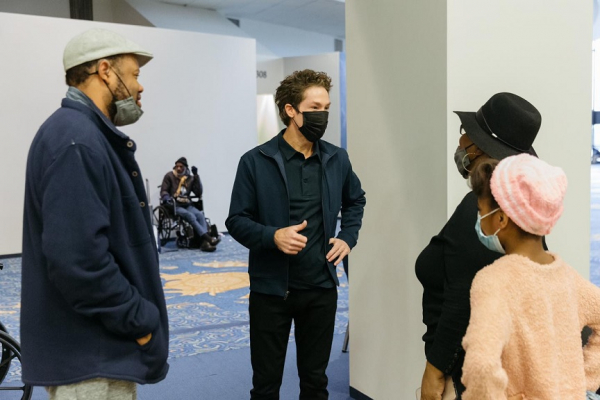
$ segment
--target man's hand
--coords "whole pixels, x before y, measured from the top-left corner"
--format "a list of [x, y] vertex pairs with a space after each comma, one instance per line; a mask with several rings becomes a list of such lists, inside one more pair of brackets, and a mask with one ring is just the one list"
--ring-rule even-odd
[[445, 377], [442, 371], [441, 371], [427, 361], [425, 370], [423, 375], [421, 387], [421, 400], [441, 400], [444, 391], [445, 385]]
[[191, 169], [193, 175], [197, 175], [198, 174], [198, 170], [196, 166], [192, 166]]
[[149, 334], [141, 338], [136, 339], [137, 343], [141, 346], [145, 345], [146, 344], [151, 340], [152, 336], [152, 335], [150, 332]]
[[331, 238], [328, 243], [333, 245], [332, 249], [326, 254], [327, 261], [332, 262], [337, 258], [337, 259], [334, 263], [335, 267], [349, 254], [351, 250], [346, 242], [340, 239], [335, 238]]
[[307, 227], [307, 222], [305, 219], [301, 224], [295, 225], [285, 228], [280, 229], [275, 232], [274, 239], [276, 245], [279, 250], [286, 254], [293, 255], [297, 254], [306, 246], [307, 240], [305, 236], [298, 233]]
[[522, 394], [517, 394], [519, 395], [515, 395], [508, 398], [508, 400], [525, 400], [525, 396]]

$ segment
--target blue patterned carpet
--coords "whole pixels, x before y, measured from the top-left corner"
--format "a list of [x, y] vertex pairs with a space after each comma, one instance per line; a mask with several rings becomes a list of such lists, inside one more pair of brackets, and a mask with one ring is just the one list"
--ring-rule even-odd
[[[215, 253], [205, 253], [198, 250], [174, 249], [172, 243], [167, 244], [160, 256], [160, 269], [168, 310], [170, 330], [170, 358], [187, 357], [209, 352], [224, 351], [249, 347], [248, 304], [249, 284], [247, 272], [248, 251], [226, 234]], [[18, 338], [19, 326], [20, 292], [20, 276], [21, 258], [3, 259], [5, 268], [0, 273], [0, 291], [2, 298], [0, 305], [0, 319], [12, 336]], [[338, 312], [336, 318], [335, 334], [345, 333], [348, 316], [348, 286], [341, 264], [337, 271], [341, 284], [339, 289]], [[11, 368], [5, 383], [20, 379], [20, 367], [16, 365]]]

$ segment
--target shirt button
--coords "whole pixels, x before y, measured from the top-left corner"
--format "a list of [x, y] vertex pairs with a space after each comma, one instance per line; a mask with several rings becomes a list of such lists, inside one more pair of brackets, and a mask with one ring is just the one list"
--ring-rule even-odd
[[133, 177], [137, 177], [138, 176], [138, 172], [137, 171], [133, 171], [132, 174]]
[[129, 147], [129, 148], [133, 147], [133, 143], [132, 141], [128, 141], [127, 143], [127, 147]]
[[142, 208], [145, 207], [145, 202], [140, 202], [140, 205]]

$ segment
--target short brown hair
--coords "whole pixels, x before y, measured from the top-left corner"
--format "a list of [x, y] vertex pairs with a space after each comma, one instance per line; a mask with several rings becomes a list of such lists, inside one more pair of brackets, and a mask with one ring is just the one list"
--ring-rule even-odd
[[287, 103], [297, 109], [298, 105], [305, 99], [305, 92], [308, 88], [316, 86], [324, 88], [328, 93], [332, 86], [330, 77], [324, 72], [316, 72], [310, 69], [306, 69], [301, 71], [296, 71], [284, 79], [280, 84], [275, 93], [275, 102], [278, 107], [280, 117], [283, 123], [288, 126], [291, 120], [284, 109]]
[[479, 164], [472, 172], [470, 178], [473, 191], [478, 198], [484, 198], [489, 199], [492, 208], [498, 208], [499, 206], [492, 194], [490, 184], [492, 174], [499, 162], [497, 159], [486, 159]]
[[111, 65], [118, 69], [118, 65], [123, 55], [118, 55], [102, 58], [103, 59], [94, 60], [75, 66], [66, 71], [65, 80], [67, 85], [75, 87], [79, 86], [87, 80], [91, 74], [93, 74], [98, 71], [92, 71], [92, 68], [101, 60], [105, 59], [109, 61]]

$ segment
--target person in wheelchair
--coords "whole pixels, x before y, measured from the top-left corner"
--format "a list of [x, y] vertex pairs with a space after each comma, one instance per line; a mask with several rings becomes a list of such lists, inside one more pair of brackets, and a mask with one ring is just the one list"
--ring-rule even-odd
[[162, 204], [172, 204], [174, 207], [174, 212], [179, 215], [192, 226], [197, 236], [201, 241], [200, 250], [207, 252], [212, 252], [216, 250], [216, 246], [220, 242], [220, 238], [210, 236], [204, 212], [198, 209], [192, 200], [192, 193], [199, 199], [202, 195], [202, 184], [196, 167], [192, 165], [191, 172], [188, 168], [187, 158], [182, 157], [177, 160], [173, 169], [164, 176], [160, 192]]

